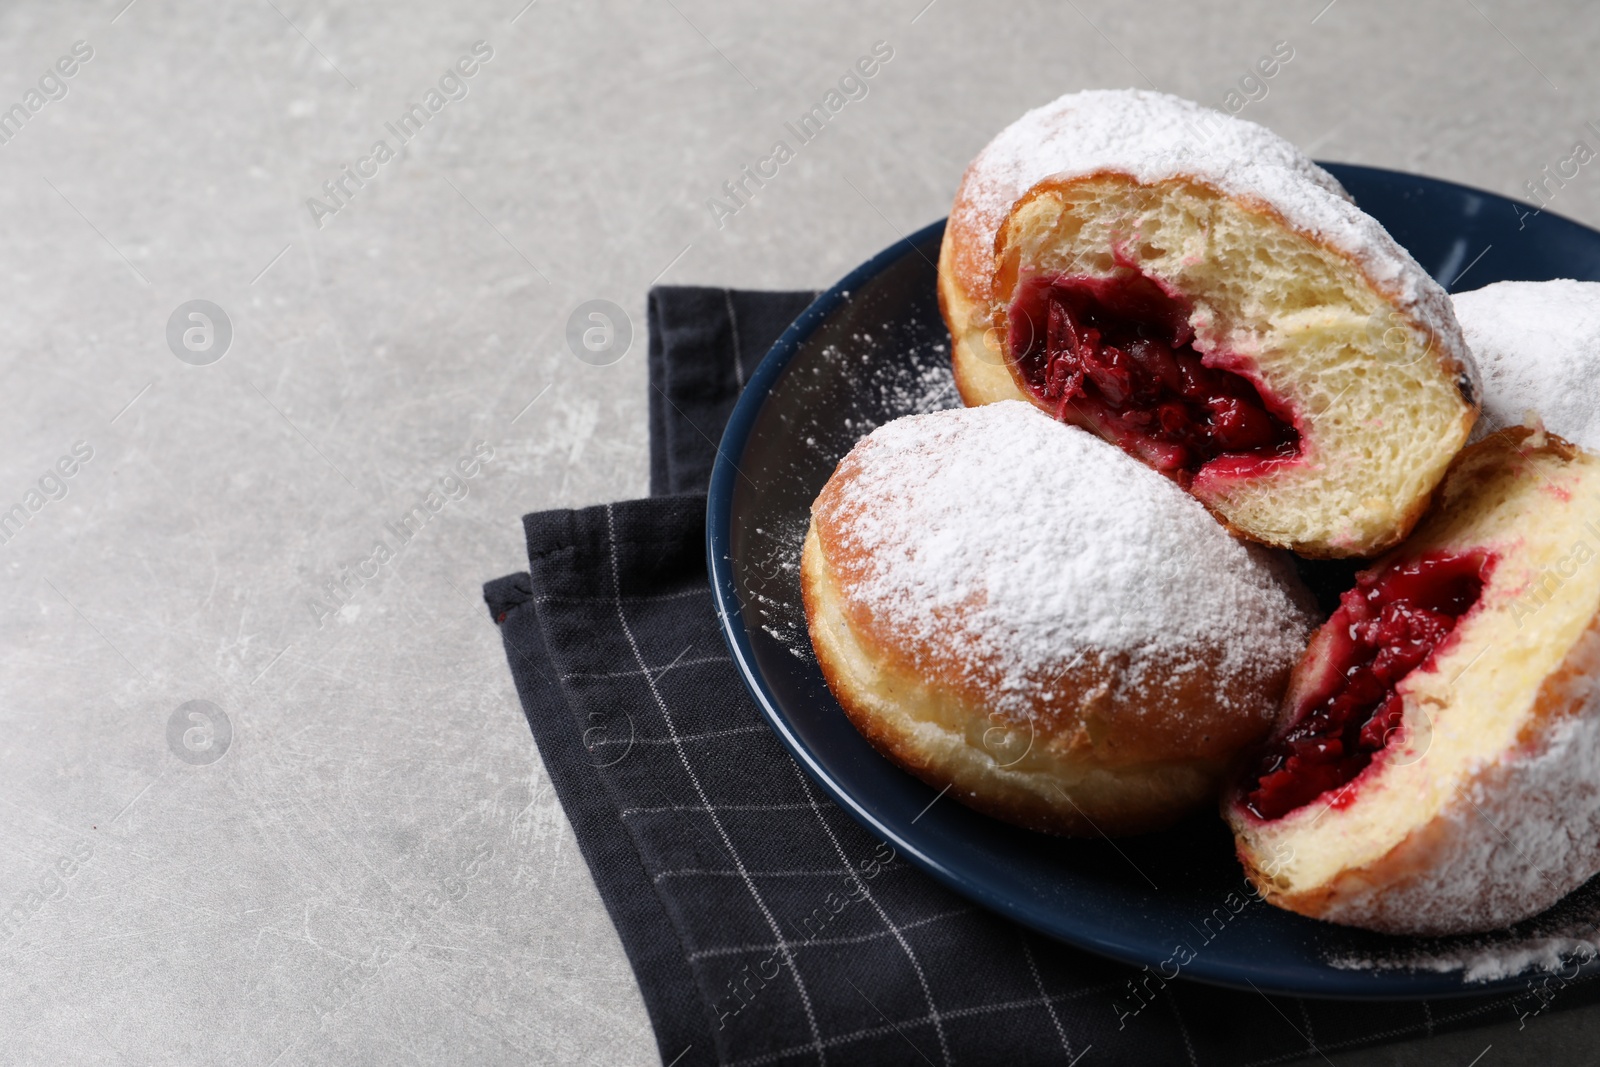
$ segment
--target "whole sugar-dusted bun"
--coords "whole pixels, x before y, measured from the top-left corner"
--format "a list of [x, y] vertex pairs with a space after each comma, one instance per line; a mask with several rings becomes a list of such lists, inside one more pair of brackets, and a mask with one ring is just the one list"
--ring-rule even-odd
[[1332, 177], [1268, 130], [1161, 93], [1095, 90], [1068, 95], [1027, 114], [996, 137], [968, 168], [947, 225], [939, 268], [940, 303], [952, 333], [953, 366], [963, 398], [969, 405], [1017, 397], [1102, 436], [1178, 482], [1230, 526], [1254, 540], [1319, 557], [1371, 557], [1399, 542], [1416, 522], [1476, 417], [1477, 378], [1445, 292], [1376, 221], [1359, 210]]
[[1523, 424], [1532, 411], [1547, 429], [1584, 448], [1600, 451], [1600, 288], [1600, 283], [1567, 279], [1542, 282], [1500, 282], [1452, 297], [1456, 314], [1483, 378], [1482, 414], [1472, 436], [1477, 440], [1501, 428]]
[[1065, 834], [1123, 834], [1155, 829], [1214, 799], [1231, 761], [1269, 730], [1291, 666], [1313, 624], [1303, 589], [1280, 554], [1234, 538], [1181, 489], [1114, 447], [1020, 402], [905, 417], [873, 431], [844, 458], [815, 502], [802, 556], [802, 587], [811, 640], [827, 683], [853, 723], [879, 751], [906, 770], [979, 811], [1033, 829]]
[[1390, 933], [1438, 935], [1495, 929], [1541, 912], [1600, 871], [1600, 459], [1552, 435], [1512, 427], [1466, 448], [1447, 475], [1438, 504], [1409, 541], [1364, 574], [1312, 640], [1293, 677], [1281, 724], [1224, 805], [1246, 872], [1268, 902], [1306, 915]]

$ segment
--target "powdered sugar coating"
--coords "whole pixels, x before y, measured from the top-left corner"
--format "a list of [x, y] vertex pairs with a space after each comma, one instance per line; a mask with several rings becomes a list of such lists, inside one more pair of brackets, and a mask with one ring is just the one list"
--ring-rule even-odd
[[[1328, 915], [1336, 921], [1352, 910], [1363, 916], [1456, 913], [1487, 927], [1549, 907], [1600, 871], [1600, 784], [1593, 771], [1600, 763], [1600, 692], [1594, 692], [1580, 711], [1554, 725], [1533, 745], [1484, 770], [1468, 791], [1440, 814], [1434, 828], [1440, 861], [1403, 886], [1375, 889]], [[1416, 969], [1446, 972], [1460, 970], [1467, 982], [1497, 980], [1531, 969], [1556, 970], [1572, 957], [1591, 958], [1600, 953], [1600, 900], [1582, 896], [1499, 937], [1450, 939], [1428, 948], [1406, 947], [1385, 958], [1334, 958], [1332, 964], [1349, 969]]]
[[1527, 410], [1536, 411], [1549, 430], [1585, 448], [1600, 451], [1600, 309], [1600, 283], [1566, 279], [1542, 282], [1500, 282], [1452, 297], [1463, 332], [1483, 377], [1483, 409], [1471, 439], [1476, 441], [1501, 428], [1522, 423]]
[[[1122, 172], [1147, 183], [1182, 175], [1198, 177], [1233, 195], [1256, 196], [1271, 202], [1274, 184], [1308, 183], [1337, 198], [1348, 200], [1348, 194], [1335, 179], [1286, 140], [1262, 126], [1225, 115], [1191, 101], [1163, 93], [1140, 90], [1091, 90], [1064, 95], [1028, 112], [997, 135], [974, 160], [965, 179], [956, 210], [969, 213], [991, 245], [1003, 220], [1023, 193], [1045, 177], [1082, 175], [1103, 171]], [[1248, 173], [1261, 166], [1288, 174], [1253, 177]]]
[[1018, 197], [1043, 179], [1114, 171], [1148, 184], [1183, 177], [1196, 179], [1236, 198], [1259, 203], [1276, 212], [1292, 228], [1350, 258], [1378, 290], [1418, 322], [1447, 354], [1461, 352], [1460, 335], [1446, 293], [1377, 221], [1358, 209], [1338, 182], [1286, 140], [1265, 128], [1171, 95], [1143, 90], [1094, 90], [1068, 94], [1027, 113], [995, 137], [970, 165], [952, 211], [952, 223], [974, 228], [982, 248], [991, 249], [999, 229]]
[[1531, 746], [1504, 754], [1481, 770], [1462, 795], [1447, 805], [1428, 828], [1425, 853], [1434, 860], [1401, 884], [1388, 884], [1351, 894], [1326, 912], [1326, 919], [1367, 924], [1388, 919], [1414, 929], [1422, 916], [1448, 915], [1467, 928], [1491, 929], [1546, 909], [1600, 871], [1600, 784], [1594, 773], [1600, 765], [1600, 705], [1593, 696], [1579, 713], [1554, 724]]
[[1057, 422], [1023, 402], [1006, 402], [897, 419], [864, 438], [840, 467], [850, 473], [832, 503], [844, 553], [862, 562], [848, 584], [849, 597], [900, 644], [961, 662], [965, 672], [991, 680], [1002, 712], [1026, 715], [1074, 663], [1091, 654], [1127, 663], [1121, 682], [1128, 696], [1169, 690], [1205, 662], [1219, 683], [1209, 697], [1220, 706], [1260, 715], [1260, 679], [1285, 670], [1300, 655], [1312, 623], [1303, 589], [1281, 555], [1234, 539], [1192, 496], [1117, 448], [1080, 429]]

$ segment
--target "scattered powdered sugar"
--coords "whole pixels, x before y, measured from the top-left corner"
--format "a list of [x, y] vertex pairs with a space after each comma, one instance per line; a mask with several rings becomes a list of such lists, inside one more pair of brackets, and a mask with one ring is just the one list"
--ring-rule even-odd
[[[841, 418], [836, 406], [823, 399], [811, 406], [805, 423], [784, 427], [792, 436], [793, 476], [799, 484], [811, 477], [814, 456], [801, 457], [802, 452], [825, 456], [828, 471], [851, 444], [882, 422], [907, 414], [932, 412], [960, 405], [950, 362], [948, 334], [939, 320], [928, 322], [911, 313], [879, 327], [850, 334], [844, 343], [824, 346], [817, 358], [793, 364], [792, 373], [845, 382], [851, 394], [845, 408], [858, 414]], [[747, 546], [744, 572], [746, 604], [760, 628], [797, 660], [809, 661], [814, 657], [799, 589], [799, 561], [809, 522], [809, 508], [769, 516], [766, 525], [755, 528]]]
[[744, 583], [747, 611], [753, 611], [761, 629], [798, 660], [811, 661], [813, 655], [799, 593], [799, 563], [801, 550], [808, 525], [808, 515], [803, 512], [771, 518], [774, 526], [754, 526], [748, 549]]
[[1017, 198], [1042, 179], [1115, 171], [1147, 184], [1179, 177], [1196, 178], [1231, 196], [1258, 201], [1279, 212], [1288, 225], [1350, 257], [1378, 289], [1418, 319], [1450, 354], [1460, 353], [1460, 339], [1445, 292], [1375, 220], [1357, 208], [1336, 180], [1282, 137], [1260, 126], [1167, 94], [1142, 90], [1094, 90], [1068, 94], [1029, 112], [999, 134], [970, 165], [951, 214], [977, 229], [980, 247], [989, 248]]
[[1500, 282], [1453, 297], [1457, 317], [1483, 377], [1483, 410], [1472, 437], [1474, 441], [1506, 426], [1520, 424], [1529, 409], [1538, 413], [1549, 430], [1588, 449], [1600, 450], [1600, 394], [1595, 387], [1600, 378], [1600, 283], [1566, 279], [1542, 282]]
[[820, 511], [832, 510], [844, 552], [860, 561], [845, 582], [850, 597], [911, 647], [933, 647], [997, 681], [1002, 711], [1024, 713], [1071, 664], [1089, 653], [1126, 659], [1125, 688], [1137, 692], [1150, 683], [1165, 688], [1205, 656], [1213, 659], [1222, 701], [1232, 698], [1228, 686], [1284, 669], [1300, 655], [1311, 625], [1297, 581], [1277, 553], [1237, 541], [1190, 495], [1112, 445], [1016, 401], [897, 419], [866, 437], [842, 464], [837, 493], [818, 498]]
[[[908, 343], [902, 336], [880, 337], [868, 332], [852, 333], [848, 351], [837, 345], [829, 345], [823, 352], [824, 361], [854, 360], [864, 368], [863, 384], [877, 394], [874, 409], [901, 415], [936, 411], [961, 405], [950, 362], [948, 335], [941, 325], [939, 334], [932, 338]], [[900, 324], [903, 330], [916, 330], [921, 323], [913, 315]]]
[[884, 362], [874, 374], [874, 383], [882, 393], [882, 404], [887, 410], [910, 413], [927, 413], [957, 406], [961, 403], [951, 368], [948, 340], [943, 340], [929, 344], [935, 358]]

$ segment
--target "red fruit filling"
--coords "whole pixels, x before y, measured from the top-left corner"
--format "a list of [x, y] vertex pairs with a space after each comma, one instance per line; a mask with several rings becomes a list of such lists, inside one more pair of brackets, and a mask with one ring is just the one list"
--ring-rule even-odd
[[1263, 820], [1274, 820], [1353, 780], [1401, 729], [1404, 702], [1395, 687], [1414, 670], [1427, 669], [1465, 614], [1476, 604], [1495, 561], [1492, 555], [1480, 551], [1455, 554], [1435, 552], [1378, 571], [1362, 571], [1318, 636], [1330, 644], [1323, 665], [1323, 683], [1294, 710], [1288, 734], [1273, 742], [1260, 760], [1244, 799], [1250, 811]]
[[1194, 347], [1188, 306], [1138, 274], [1107, 278], [1065, 277], [1024, 281], [1010, 311], [1008, 344], [1033, 395], [1051, 404], [1058, 418], [1094, 431], [1186, 486], [1203, 466], [1234, 475], [1258, 474], [1266, 465], [1296, 458], [1300, 450], [1300, 436], [1287, 411], [1265, 399], [1247, 377], [1219, 367], [1216, 352], [1208, 362]]

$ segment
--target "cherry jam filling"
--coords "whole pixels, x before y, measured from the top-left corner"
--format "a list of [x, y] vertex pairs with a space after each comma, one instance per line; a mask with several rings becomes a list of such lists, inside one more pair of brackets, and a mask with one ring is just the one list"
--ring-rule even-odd
[[1435, 552], [1377, 571], [1362, 572], [1323, 629], [1320, 639], [1329, 641], [1321, 683], [1295, 711], [1292, 728], [1261, 756], [1245, 798], [1249, 810], [1263, 820], [1274, 820], [1355, 779], [1402, 729], [1403, 700], [1395, 688], [1411, 671], [1431, 669], [1432, 660], [1449, 639], [1461, 617], [1474, 608], [1495, 561], [1485, 552], [1449, 553]]
[[1301, 437], [1286, 412], [1275, 411], [1248, 378], [1215, 365], [1208, 366], [1194, 346], [1188, 307], [1142, 276], [1130, 272], [1111, 278], [1066, 277], [1025, 281], [1011, 309], [1008, 341], [1033, 395], [1052, 404], [1058, 418], [1092, 430], [1185, 485], [1204, 466], [1236, 474], [1256, 473], [1265, 465], [1298, 457]]

